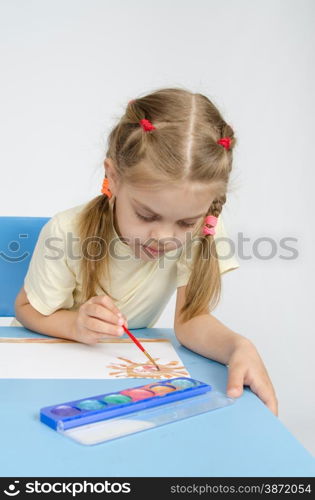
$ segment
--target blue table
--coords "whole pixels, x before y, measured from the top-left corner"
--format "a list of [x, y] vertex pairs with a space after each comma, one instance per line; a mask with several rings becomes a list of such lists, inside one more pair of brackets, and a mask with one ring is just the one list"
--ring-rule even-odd
[[[254, 394], [246, 388], [243, 394], [233, 405], [201, 415], [105, 443], [89, 447], [81, 445], [59, 434], [40, 422], [38, 418], [39, 408], [53, 404], [94, 395], [151, 382], [147, 379], [87, 380], [0, 379], [1, 399], [0, 411], [1, 425], [0, 476], [32, 477], [120, 477], [155, 476], [260, 477], [301, 477], [314, 476], [315, 468], [314, 458]], [[210, 384], [225, 393], [227, 370], [225, 366], [189, 351], [178, 343], [172, 329], [133, 329], [134, 334], [139, 337], [162, 337], [170, 339], [192, 377]], [[43, 337], [31, 331], [20, 327], [0, 327], [0, 337]]]

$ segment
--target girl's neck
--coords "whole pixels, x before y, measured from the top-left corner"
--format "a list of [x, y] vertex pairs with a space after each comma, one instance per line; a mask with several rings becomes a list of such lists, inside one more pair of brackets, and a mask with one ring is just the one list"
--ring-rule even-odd
[[112, 216], [113, 222], [113, 224], [114, 228], [122, 243], [128, 246], [128, 244], [121, 238], [123, 238], [119, 230], [118, 221], [117, 223], [116, 209], [115, 205], [116, 199], [114, 199], [114, 201], [112, 205], [112, 212], [113, 218]]

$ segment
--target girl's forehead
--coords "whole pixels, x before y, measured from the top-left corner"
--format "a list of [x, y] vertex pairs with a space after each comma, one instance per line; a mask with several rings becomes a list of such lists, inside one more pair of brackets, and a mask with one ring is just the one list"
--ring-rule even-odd
[[195, 183], [187, 182], [183, 182], [178, 184], [166, 185], [165, 184], [161, 185], [142, 187], [132, 186], [128, 186], [128, 191], [134, 196], [144, 199], [144, 198], [149, 199], [153, 197], [158, 198], [164, 197], [165, 198], [172, 198], [176, 195], [176, 198], [186, 198], [188, 197], [192, 199], [202, 196], [205, 198], [209, 198], [210, 196], [214, 196], [216, 191], [214, 184]]
[[216, 195], [216, 190], [214, 185], [209, 185], [185, 182], [176, 186], [150, 187], [132, 187], [127, 189], [128, 197], [129, 201], [137, 206], [149, 208], [154, 212], [162, 215], [170, 212], [178, 213], [176, 214], [187, 212], [186, 216], [196, 216], [206, 211]]

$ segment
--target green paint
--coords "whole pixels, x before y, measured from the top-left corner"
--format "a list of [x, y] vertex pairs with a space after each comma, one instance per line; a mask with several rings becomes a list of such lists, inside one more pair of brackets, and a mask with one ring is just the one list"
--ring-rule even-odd
[[122, 404], [127, 403], [131, 401], [131, 398], [125, 395], [121, 394], [112, 394], [103, 398], [103, 402], [104, 401], [109, 404]]

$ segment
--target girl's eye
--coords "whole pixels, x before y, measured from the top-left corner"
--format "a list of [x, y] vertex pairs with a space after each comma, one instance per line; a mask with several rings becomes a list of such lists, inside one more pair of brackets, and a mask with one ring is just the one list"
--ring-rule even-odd
[[[157, 219], [153, 217], [149, 218], [145, 217], [141, 215], [136, 212], [137, 217], [142, 220], [148, 222], [152, 222], [156, 220]], [[188, 223], [182, 222], [179, 224], [185, 227], [191, 227], [195, 225], [195, 223]]]

